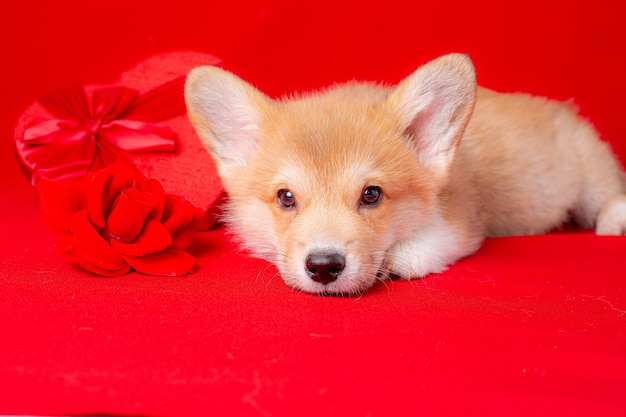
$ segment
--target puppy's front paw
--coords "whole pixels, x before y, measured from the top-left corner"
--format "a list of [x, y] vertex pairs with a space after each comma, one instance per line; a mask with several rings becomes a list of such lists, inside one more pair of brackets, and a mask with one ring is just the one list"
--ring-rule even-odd
[[459, 259], [476, 251], [483, 240], [482, 234], [476, 232], [470, 233], [469, 227], [464, 234], [459, 234], [459, 230], [452, 227], [438, 215], [435, 215], [422, 225], [411, 237], [395, 243], [388, 251], [385, 264], [386, 271], [405, 279], [421, 278], [433, 273], [438, 273], [446, 270], [448, 266]]
[[441, 253], [437, 254], [432, 247], [425, 246], [424, 242], [417, 240], [407, 240], [395, 244], [388, 252], [385, 264], [385, 268], [388, 272], [389, 279], [414, 279], [424, 277], [432, 273], [436, 273], [444, 271], [449, 263], [444, 258]]
[[596, 224], [596, 234], [601, 235], [626, 235], [626, 195], [620, 195], [608, 201], [599, 213]]

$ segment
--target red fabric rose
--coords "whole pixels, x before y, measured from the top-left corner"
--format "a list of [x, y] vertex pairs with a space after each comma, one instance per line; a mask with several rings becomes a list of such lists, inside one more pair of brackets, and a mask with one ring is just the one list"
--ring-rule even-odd
[[202, 212], [181, 197], [166, 193], [158, 180], [145, 177], [120, 160], [79, 180], [41, 181], [37, 184], [44, 218], [48, 224], [63, 236], [56, 247], [85, 269], [106, 276], [120, 276], [132, 270], [151, 275], [180, 276], [190, 272], [195, 263], [195, 258], [184, 250], [193, 242], [195, 232], [199, 228]]

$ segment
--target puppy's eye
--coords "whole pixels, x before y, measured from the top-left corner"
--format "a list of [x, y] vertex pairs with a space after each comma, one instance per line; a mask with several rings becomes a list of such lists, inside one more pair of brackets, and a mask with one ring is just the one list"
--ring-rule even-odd
[[286, 189], [282, 189], [277, 192], [277, 200], [280, 206], [284, 208], [291, 208], [295, 207], [295, 203], [296, 203], [295, 197], [291, 191]]
[[381, 187], [377, 186], [369, 186], [364, 189], [361, 196], [360, 203], [362, 205], [374, 206], [378, 204], [381, 200], [383, 193]]

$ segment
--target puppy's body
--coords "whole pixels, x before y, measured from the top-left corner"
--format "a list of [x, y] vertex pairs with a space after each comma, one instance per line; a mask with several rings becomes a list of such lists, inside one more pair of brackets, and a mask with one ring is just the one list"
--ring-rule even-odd
[[394, 88], [352, 83], [290, 100], [273, 101], [231, 74], [215, 68], [194, 69], [187, 82], [186, 95], [191, 120], [216, 161], [230, 199], [226, 219], [248, 249], [277, 264], [287, 284], [313, 293], [356, 293], [370, 287], [380, 272], [391, 272], [409, 279], [444, 270], [450, 263], [475, 251], [486, 236], [544, 233], [570, 219], [585, 227], [595, 227], [599, 234], [623, 234], [626, 227], [626, 181], [617, 161], [589, 124], [579, 118], [572, 106], [520, 94], [501, 94], [476, 87], [473, 68], [466, 56], [450, 55], [427, 64]]

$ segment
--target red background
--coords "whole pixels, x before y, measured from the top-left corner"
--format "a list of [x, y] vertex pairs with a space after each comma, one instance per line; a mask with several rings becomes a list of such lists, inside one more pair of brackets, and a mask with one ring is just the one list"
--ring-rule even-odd
[[284, 285], [272, 266], [237, 253], [219, 231], [204, 234], [195, 249], [200, 267], [193, 275], [174, 279], [132, 275], [113, 279], [95, 278], [69, 265], [54, 249], [55, 237], [42, 224], [34, 191], [23, 178], [12, 155], [12, 129], [23, 109], [43, 94], [69, 85], [111, 83], [124, 69], [153, 54], [173, 50], [196, 50], [217, 55], [231, 69], [273, 96], [353, 78], [395, 82], [427, 60], [450, 51], [468, 52], [476, 63], [480, 84], [500, 90], [516, 90], [576, 101], [622, 158], [626, 158], [624, 103], [626, 95], [626, 8], [622, 2], [604, 0], [559, 2], [532, 0], [516, 3], [486, 0], [470, 2], [333, 1], [301, 2], [286, 0], [236, 1], [87, 1], [5, 2], [0, 5], [0, 55], [4, 57], [0, 76], [0, 260], [0, 414], [235, 415], [344, 415], [367, 416], [408, 415], [623, 415], [626, 405], [626, 238], [599, 238], [588, 232], [488, 240], [481, 250], [443, 273], [420, 281], [387, 283], [358, 298], [317, 297], [292, 291]]

